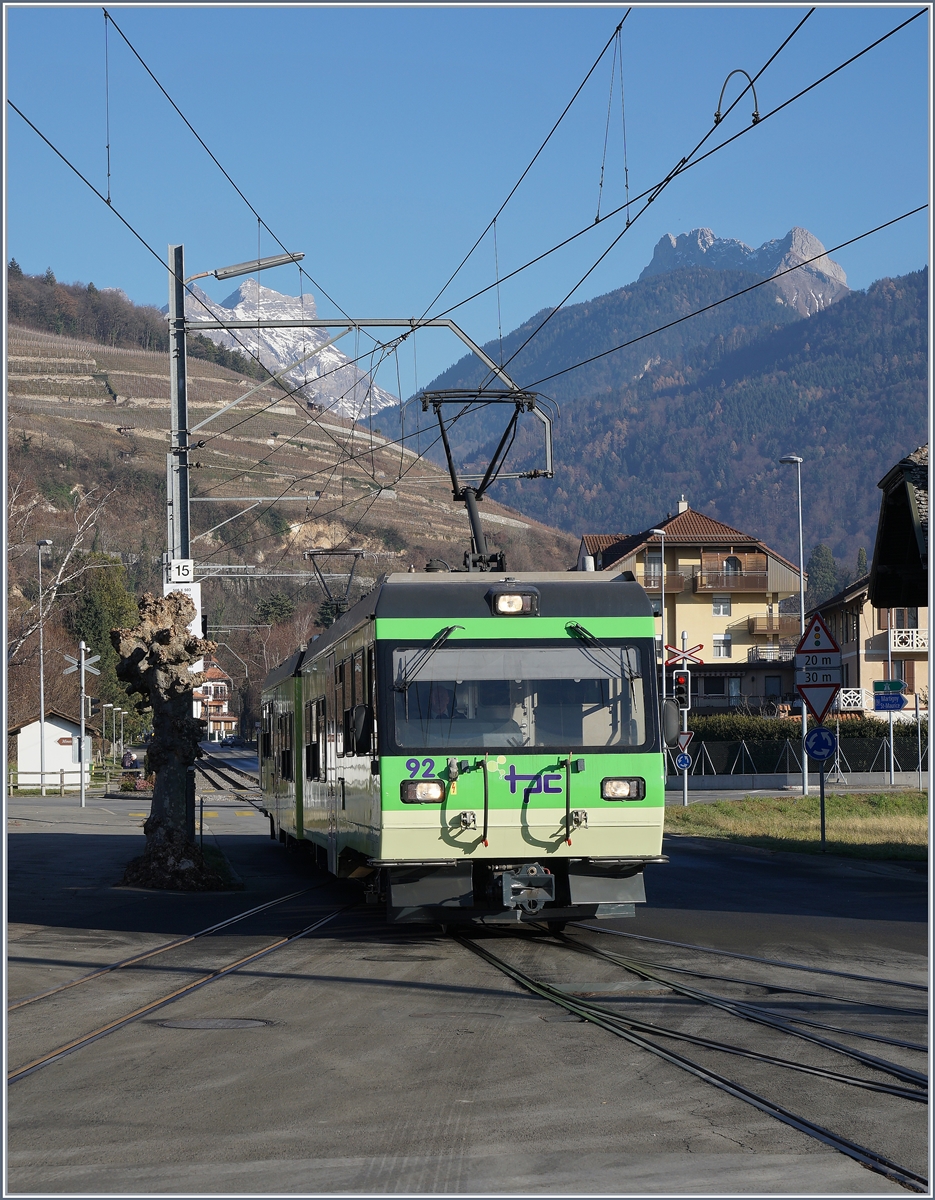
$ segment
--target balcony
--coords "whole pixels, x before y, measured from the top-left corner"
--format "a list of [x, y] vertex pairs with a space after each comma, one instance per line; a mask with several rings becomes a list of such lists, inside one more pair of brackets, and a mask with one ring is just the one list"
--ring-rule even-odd
[[766, 572], [718, 572], [698, 571], [693, 575], [695, 592], [767, 592], [768, 576]]
[[889, 630], [889, 646], [892, 652], [928, 653], [928, 629], [910, 629], [894, 628]]
[[[683, 574], [670, 572], [665, 573], [665, 590], [668, 595], [683, 591], [685, 586], [686, 578]], [[638, 581], [646, 591], [661, 591], [662, 576], [660, 572], [638, 575]]]
[[799, 632], [799, 618], [795, 615], [786, 615], [776, 614], [772, 616], [768, 615], [750, 615], [747, 619], [747, 633], [753, 635], [793, 635]]
[[872, 692], [862, 688], [846, 688], [842, 687], [837, 694], [834, 704], [835, 711], [844, 712], [853, 712], [874, 711], [874, 698]]
[[748, 650], [747, 657], [748, 663], [790, 663], [794, 660], [797, 644], [796, 642], [782, 642], [778, 645], [754, 646]]

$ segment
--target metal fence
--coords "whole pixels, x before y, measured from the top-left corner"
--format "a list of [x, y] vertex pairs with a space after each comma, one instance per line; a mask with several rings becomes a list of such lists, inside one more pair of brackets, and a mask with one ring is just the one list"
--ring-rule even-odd
[[[801, 744], [790, 739], [769, 741], [711, 741], [693, 742], [690, 748], [693, 760], [689, 775], [724, 775], [777, 774], [801, 772]], [[856, 773], [888, 771], [890, 766], [889, 738], [840, 738], [838, 756], [828, 761], [827, 768]], [[895, 737], [893, 769], [897, 772], [915, 772], [928, 770], [928, 744], [923, 738], [920, 758], [918, 741], [915, 737]], [[667, 752], [667, 774], [678, 775], [674, 760], [675, 751]], [[817, 771], [817, 763], [809, 762], [809, 771]]]

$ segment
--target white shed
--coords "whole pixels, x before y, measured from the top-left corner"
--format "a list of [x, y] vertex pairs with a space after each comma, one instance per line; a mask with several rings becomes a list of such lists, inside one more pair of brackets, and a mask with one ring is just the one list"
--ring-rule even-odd
[[[58, 790], [64, 783], [65, 790], [78, 790], [80, 786], [79, 755], [80, 725], [78, 721], [51, 708], [45, 712], [45, 752], [46, 788]], [[41, 757], [40, 746], [40, 721], [38, 715], [8, 729], [8, 737], [15, 738], [15, 750], [10, 757], [10, 765], [16, 762], [16, 787], [34, 789], [40, 786]], [[92, 735], [100, 732], [86, 722], [84, 769], [86, 786], [90, 781], [90, 770], [92, 759]]]

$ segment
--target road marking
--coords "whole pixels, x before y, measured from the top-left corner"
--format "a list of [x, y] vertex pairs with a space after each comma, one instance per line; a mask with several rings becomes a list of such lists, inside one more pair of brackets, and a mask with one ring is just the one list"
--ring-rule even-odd
[[235, 810], [235, 815], [240, 816], [251, 816], [256, 815], [254, 810]]

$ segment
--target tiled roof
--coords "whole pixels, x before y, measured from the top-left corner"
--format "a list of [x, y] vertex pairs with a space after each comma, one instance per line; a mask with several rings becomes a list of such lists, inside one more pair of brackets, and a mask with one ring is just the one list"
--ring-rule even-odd
[[632, 535], [620, 533], [621, 534], [585, 534], [582, 539], [586, 550], [590, 556], [602, 552], [617, 543], [625, 540]]
[[664, 519], [648, 529], [636, 534], [585, 534], [582, 539], [589, 554], [601, 554], [603, 570], [648, 545], [661, 545], [661, 537], [651, 532], [653, 528], [665, 529], [667, 545], [727, 545], [738, 547], [745, 545], [762, 550], [798, 573], [798, 567], [768, 547], [756, 538], [694, 510], [688, 508], [682, 512]]

